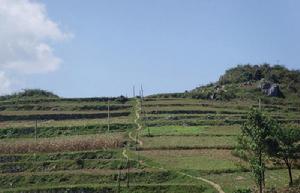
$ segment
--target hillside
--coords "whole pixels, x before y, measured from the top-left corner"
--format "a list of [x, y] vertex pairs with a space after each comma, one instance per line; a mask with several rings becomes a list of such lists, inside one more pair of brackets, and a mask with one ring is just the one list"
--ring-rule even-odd
[[[153, 193], [235, 193], [246, 192], [255, 186], [249, 163], [240, 158], [235, 150], [238, 136], [241, 132], [240, 128], [247, 118], [247, 114], [250, 108], [259, 106], [256, 99], [262, 97], [261, 106], [265, 114], [276, 120], [284, 127], [290, 127], [300, 129], [300, 101], [292, 100], [299, 97], [299, 72], [289, 70], [276, 66], [270, 67], [271, 72], [265, 73], [264, 66], [240, 66], [227, 71], [216, 83], [201, 87], [185, 93], [165, 94], [145, 97], [127, 98], [122, 96], [114, 98], [103, 97], [89, 98], [64, 98], [58, 97], [54, 94], [38, 94], [31, 95], [22, 93], [0, 98], [0, 192], [23, 193], [33, 193], [37, 192], [48, 193], [64, 192], [71, 193], [94, 193], [98, 192], [113, 193]], [[266, 183], [268, 189], [285, 190], [288, 185], [288, 174], [283, 163], [270, 159], [267, 164]], [[273, 84], [278, 84], [282, 95], [278, 96], [269, 96], [256, 87], [263, 81], [269, 81]], [[293, 176], [296, 182], [300, 180], [300, 164], [296, 162], [293, 171]], [[223, 97], [234, 90], [234, 97]], [[285, 76], [268, 76], [277, 73]], [[217, 93], [211, 98], [213, 91]]]
[[282, 101], [291, 102], [300, 101], [300, 70], [289, 70], [283, 66], [277, 65], [261, 64], [263, 65], [239, 65], [226, 71], [216, 82], [195, 88], [195, 89], [182, 93], [160, 94], [151, 96], [154, 97], [182, 97], [199, 99], [220, 100], [248, 100], [257, 101], [260, 97], [265, 103], [282, 102]]

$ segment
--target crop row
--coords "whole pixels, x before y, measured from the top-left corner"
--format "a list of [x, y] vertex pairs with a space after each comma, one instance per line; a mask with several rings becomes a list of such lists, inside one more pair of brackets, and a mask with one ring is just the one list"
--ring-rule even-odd
[[69, 152], [49, 153], [37, 153], [33, 155], [34, 154], [4, 154], [0, 155], [0, 163], [17, 162], [44, 161], [68, 160], [91, 159], [115, 159], [120, 158], [121, 155], [120, 151], [112, 150], [97, 150], [95, 151], [81, 151]]
[[[245, 119], [206, 119], [208, 120], [202, 119], [168, 119], [170, 120], [162, 119], [159, 119], [155, 120], [149, 120], [144, 122], [144, 125], [149, 127], [158, 126], [174, 125], [189, 126], [215, 126], [234, 125], [240, 125], [244, 123], [245, 121]], [[282, 124], [300, 124], [300, 119], [278, 119], [277, 121]]]
[[[122, 193], [152, 193], [156, 192], [173, 193], [187, 193], [185, 192], [194, 193], [202, 193], [207, 192], [207, 187], [202, 185], [186, 184], [132, 184], [128, 187], [122, 182], [119, 188], [116, 184], [112, 185], [105, 184], [107, 185], [84, 184], [75, 185], [43, 186], [26, 188], [10, 189], [3, 190], [7, 193], [65, 193], [117, 193], [115, 192]], [[1, 189], [0, 192], [4, 192]]]
[[[95, 113], [85, 114], [81, 113], [63, 114], [58, 113], [56, 114], [40, 114], [20, 115], [0, 115], [0, 121], [9, 121], [28, 120], [58, 120], [77, 119], [90, 119], [101, 118], [105, 118], [109, 115], [108, 114], [103, 112], [104, 113]], [[130, 112], [111, 112], [110, 115], [112, 117], [129, 116], [130, 114]]]
[[35, 104], [39, 103], [52, 102], [105, 102], [109, 101], [117, 103], [124, 103], [128, 101], [129, 99], [125, 97], [121, 96], [119, 97], [101, 97], [83, 98], [41, 98], [23, 99], [4, 100], [1, 100], [0, 103], [1, 105], [8, 104], [30, 104], [35, 103]]
[[[199, 102], [200, 103], [157, 103], [159, 104], [151, 103], [147, 103], [143, 105], [143, 106], [147, 108], [150, 107], [202, 107], [221, 108], [228, 108], [238, 110], [249, 110], [250, 107], [258, 108], [259, 106], [256, 104], [249, 105], [245, 105], [235, 104], [227, 105], [220, 103], [203, 103]], [[295, 107], [278, 105], [269, 105], [265, 104], [267, 105], [262, 105], [262, 108], [266, 111], [283, 111], [288, 112], [292, 111], [295, 112], [299, 112], [300, 110], [300, 108], [299, 107]]]
[[149, 114], [238, 114], [238, 115], [242, 114], [246, 114], [246, 112], [236, 111], [232, 111], [222, 110], [218, 111], [214, 110], [179, 110], [173, 109], [175, 110], [151, 110], [146, 112]]
[[48, 153], [52, 152], [73, 151], [95, 150], [98, 149], [113, 148], [122, 147], [124, 144], [124, 140], [122, 135], [117, 135], [108, 134], [104, 135], [80, 136], [71, 137], [53, 138], [43, 138], [36, 140], [28, 140], [8, 141], [4, 141], [0, 142], [0, 153], [5, 154], [25, 153], [34, 152], [43, 152]]
[[[35, 134], [37, 138], [45, 137], [69, 136], [72, 135], [81, 135], [94, 134], [108, 132], [108, 125], [106, 124], [97, 124], [93, 125], [72, 126], [52, 127], [37, 127], [37, 129], [34, 128], [36, 127], [13, 128], [6, 128], [0, 129], [0, 138], [4, 139], [5, 138], [20, 138], [18, 137], [27, 138], [31, 138], [35, 137]], [[112, 132], [123, 132], [129, 129], [134, 128], [135, 124], [123, 124], [113, 123], [115, 124], [110, 124], [109, 131]]]
[[[78, 111], [93, 110], [97, 110], [101, 111], [109, 109], [107, 105], [71, 105], [73, 106], [67, 105], [48, 105], [42, 104], [44, 105], [34, 104], [24, 104], [22, 105], [4, 105], [0, 106], [0, 111], [8, 110], [11, 111], [26, 111], [30, 110], [47, 111]], [[109, 106], [110, 110], [122, 110], [131, 108], [131, 106], [129, 105], [111, 105]]]
[[130, 160], [129, 163], [125, 159], [121, 160], [117, 159], [92, 159], [94, 160], [86, 159], [77, 159], [73, 160], [69, 160], [49, 161], [37, 162], [33, 161], [27, 162], [18, 162], [4, 163], [0, 164], [0, 173], [4, 174], [5, 173], [10, 174], [14, 173], [27, 172], [45, 172], [62, 171], [70, 170], [93, 169], [118, 169], [135, 168], [139, 168], [139, 163], [134, 160]]
[[[54, 186], [59, 184], [62, 185], [69, 185], [73, 184], [73, 185], [84, 182], [87, 182], [91, 184], [106, 184], [117, 183], [118, 177], [118, 173], [105, 175], [106, 174], [100, 174], [95, 172], [93, 173], [87, 173], [79, 172], [78, 174], [63, 172], [61, 173], [53, 173], [35, 174], [33, 173], [29, 175], [0, 175], [0, 189], [18, 187], [18, 188], [23, 187], [50, 185]], [[178, 179], [178, 177], [175, 173], [167, 172], [133, 172], [129, 174], [130, 183], [141, 183], [145, 184], [156, 183], [165, 183], [174, 180]], [[125, 181], [127, 173], [122, 173], [119, 177], [120, 181]]]

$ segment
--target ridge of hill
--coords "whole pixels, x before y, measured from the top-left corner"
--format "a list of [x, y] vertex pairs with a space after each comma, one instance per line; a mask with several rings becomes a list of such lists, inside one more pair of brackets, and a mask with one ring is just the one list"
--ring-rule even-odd
[[248, 65], [241, 65], [228, 69], [216, 82], [201, 86], [189, 91], [185, 91], [184, 93], [175, 93], [161, 94], [150, 96], [159, 98], [180, 97], [200, 99], [223, 100], [245, 99], [252, 100], [256, 100], [259, 98], [266, 101], [294, 101], [300, 99], [300, 70], [291, 70], [281, 65], [272, 65], [268, 64], [254, 65], [246, 64]]

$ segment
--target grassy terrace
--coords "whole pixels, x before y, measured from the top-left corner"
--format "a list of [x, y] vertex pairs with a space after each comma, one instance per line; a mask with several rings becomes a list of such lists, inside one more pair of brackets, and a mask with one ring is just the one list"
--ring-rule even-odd
[[[134, 99], [123, 103], [111, 101], [110, 127], [108, 131], [107, 106], [107, 101], [81, 100], [56, 100], [58, 99], [27, 101], [0, 101], [0, 192], [95, 192], [150, 193], [154, 192], [177, 193], [217, 193], [216, 189], [206, 182], [184, 175], [180, 172], [197, 177], [202, 177], [220, 185], [226, 193], [233, 193], [236, 188], [242, 188], [253, 184], [247, 163], [234, 156], [232, 152], [237, 142], [237, 136], [240, 132], [240, 127], [246, 117], [247, 110], [252, 106], [257, 105], [252, 101], [223, 103], [192, 99], [161, 99], [147, 98], [143, 103], [143, 111], [137, 122], [143, 126], [139, 129], [135, 121], [136, 117], [135, 113], [139, 104]], [[270, 112], [277, 119], [300, 128], [298, 121], [300, 117], [299, 108], [284, 104], [268, 105], [263, 106], [269, 111], [276, 109], [276, 113]], [[268, 170], [267, 179], [271, 185], [282, 187], [287, 183], [287, 172], [280, 166]], [[294, 172], [295, 179], [300, 176], [300, 169]], [[138, 135], [139, 145], [133, 141]], [[38, 126], [35, 131], [35, 122], [37, 118]], [[126, 186], [129, 178], [129, 187]]]
[[192, 149], [213, 148], [230, 149], [234, 148], [234, 147], [236, 143], [235, 137], [229, 136], [209, 136], [211, 137], [203, 136], [159, 136], [157, 137], [143, 137], [142, 140], [144, 143], [142, 147], [144, 149]]
[[[142, 124], [144, 126], [140, 133], [139, 140], [143, 141], [139, 148], [140, 150], [138, 154], [145, 161], [157, 167], [161, 167], [173, 171], [181, 171], [210, 180], [220, 185], [226, 193], [232, 193], [238, 188], [244, 188], [254, 186], [254, 182], [249, 170], [248, 164], [233, 155], [232, 150], [235, 146], [237, 142], [237, 135], [240, 134], [240, 128], [247, 116], [247, 111], [253, 106], [258, 106], [253, 101], [233, 102], [213, 102], [201, 100], [187, 99], [169, 99], [147, 99], [143, 104]], [[261, 105], [271, 116], [283, 124], [287, 124], [293, 127], [300, 128], [299, 122], [300, 118], [299, 107], [288, 104], [279, 104], [271, 105]], [[282, 165], [275, 166], [271, 163], [268, 164], [267, 181], [270, 187], [283, 187], [288, 185], [288, 175], [286, 170], [284, 170]], [[294, 178], [300, 178], [299, 170], [295, 170]], [[237, 181], [242, 183], [236, 183]]]
[[144, 128], [141, 132], [142, 136], [147, 136], [149, 131], [151, 136], [234, 136], [239, 134], [240, 132], [239, 125], [225, 126], [185, 126], [167, 125], [169, 126], [153, 127], [148, 127]]

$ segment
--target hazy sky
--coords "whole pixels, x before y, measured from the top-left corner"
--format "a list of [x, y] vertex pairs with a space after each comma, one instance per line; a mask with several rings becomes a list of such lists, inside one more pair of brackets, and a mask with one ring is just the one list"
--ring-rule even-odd
[[184, 0], [34, 0], [0, 0], [0, 94], [6, 93], [22, 88], [41, 88], [53, 91], [62, 96], [71, 97], [131, 95], [133, 84], [137, 87], [142, 83], [146, 94], [165, 92], [177, 92], [191, 89], [201, 84], [205, 84], [216, 80], [228, 68], [238, 64], [253, 63], [279, 63], [294, 69], [300, 69], [300, 0], [294, 0]]

